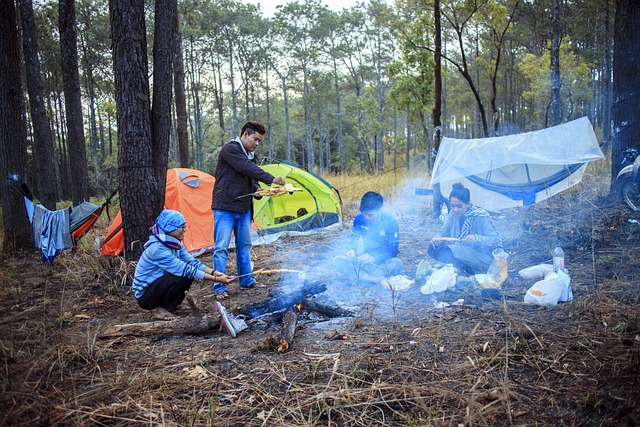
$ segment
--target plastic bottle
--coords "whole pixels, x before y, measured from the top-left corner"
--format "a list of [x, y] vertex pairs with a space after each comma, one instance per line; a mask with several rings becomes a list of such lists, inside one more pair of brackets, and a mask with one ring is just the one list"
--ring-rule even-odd
[[556, 244], [556, 246], [554, 250], [552, 255], [553, 257], [553, 270], [557, 273], [560, 269], [560, 271], [564, 271], [564, 252], [561, 247], [560, 244]]
[[489, 268], [487, 272], [487, 277], [488, 281], [494, 286], [491, 287], [499, 288], [506, 279], [508, 275], [508, 266], [507, 259], [508, 255], [503, 249], [499, 248], [492, 252], [494, 259]]
[[94, 241], [94, 255], [95, 257], [99, 257], [100, 255], [100, 246], [101, 248], [100, 240], [100, 236], [98, 235], [96, 235]]

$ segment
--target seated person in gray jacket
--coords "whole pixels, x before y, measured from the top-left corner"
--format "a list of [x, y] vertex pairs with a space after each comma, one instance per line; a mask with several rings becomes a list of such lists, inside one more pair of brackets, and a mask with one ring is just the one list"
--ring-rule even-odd
[[[486, 273], [493, 259], [492, 250], [502, 246], [501, 240], [492, 218], [486, 210], [475, 206], [470, 201], [470, 191], [460, 183], [454, 184], [449, 197], [450, 213], [439, 234], [433, 237], [428, 248], [429, 255], [434, 259], [443, 263], [452, 264], [462, 271], [471, 274]], [[451, 240], [442, 240], [446, 238]]]
[[[370, 283], [380, 283], [383, 278], [398, 275], [402, 270], [402, 263], [397, 257], [399, 245], [399, 227], [397, 221], [390, 215], [381, 211], [384, 201], [380, 194], [373, 192], [368, 192], [361, 198], [360, 213], [355, 217], [349, 244], [349, 250], [343, 255], [336, 256], [331, 263], [334, 269], [350, 278], [365, 284]], [[359, 243], [363, 251], [358, 252]]]
[[155, 310], [154, 317], [160, 320], [172, 320], [177, 318], [173, 313], [182, 302], [194, 279], [225, 283], [231, 282], [234, 278], [213, 270], [189, 254], [182, 243], [186, 231], [187, 225], [185, 218], [180, 212], [172, 210], [163, 210], [156, 220], [154, 225], [150, 230], [150, 236], [136, 267], [132, 288], [137, 301], [140, 307], [146, 310]]

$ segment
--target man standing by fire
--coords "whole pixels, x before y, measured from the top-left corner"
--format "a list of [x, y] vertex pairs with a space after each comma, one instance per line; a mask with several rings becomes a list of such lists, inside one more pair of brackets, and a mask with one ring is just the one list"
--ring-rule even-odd
[[[251, 233], [253, 210], [252, 197], [243, 197], [260, 189], [258, 183], [285, 185], [285, 180], [281, 177], [275, 177], [261, 169], [257, 164], [254, 152], [259, 146], [266, 132], [265, 125], [256, 121], [249, 121], [242, 127], [240, 136], [224, 145], [219, 154], [215, 175], [215, 182], [212, 198], [212, 207], [214, 219], [214, 245], [213, 264], [216, 271], [225, 272], [228, 259], [228, 250], [232, 233], [235, 235], [236, 261], [240, 289], [264, 287], [257, 283], [252, 274], [252, 266], [250, 255], [252, 246]], [[214, 289], [218, 301], [229, 297], [227, 285], [215, 281]]]
[[[399, 227], [397, 221], [390, 215], [382, 211], [384, 200], [381, 194], [374, 192], [368, 192], [362, 196], [360, 206], [360, 213], [355, 217], [349, 244], [349, 250], [343, 255], [336, 256], [331, 263], [334, 269], [353, 280], [357, 280], [362, 284], [380, 284], [383, 278], [399, 275], [402, 271], [402, 263], [397, 257], [399, 245]], [[362, 250], [357, 251], [360, 243]]]

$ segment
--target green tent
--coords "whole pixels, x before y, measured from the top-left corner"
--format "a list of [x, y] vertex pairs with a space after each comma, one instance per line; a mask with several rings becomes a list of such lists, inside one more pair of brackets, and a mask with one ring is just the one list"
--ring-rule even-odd
[[[342, 225], [342, 209], [340, 196], [337, 190], [326, 181], [316, 174], [304, 170], [294, 163], [286, 162], [264, 165], [260, 167], [274, 176], [279, 176], [303, 191], [291, 193], [276, 197], [264, 197], [260, 199], [254, 199], [254, 221], [259, 234], [271, 234], [285, 231], [292, 232], [310, 232], [314, 230], [323, 229], [335, 224]], [[263, 188], [268, 188], [262, 183]]]

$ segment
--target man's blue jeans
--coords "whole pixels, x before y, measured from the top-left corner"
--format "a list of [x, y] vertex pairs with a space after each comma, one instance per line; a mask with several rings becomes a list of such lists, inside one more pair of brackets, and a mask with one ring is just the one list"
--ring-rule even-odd
[[[228, 257], [228, 250], [232, 233], [233, 232], [235, 236], [236, 257], [237, 271], [237, 276], [247, 275], [239, 278], [239, 283], [240, 287], [250, 287], [256, 282], [251, 274], [252, 270], [251, 260], [250, 258], [252, 245], [251, 240], [251, 224], [252, 220], [251, 210], [244, 214], [240, 213], [222, 210], [213, 210], [214, 222], [214, 244], [213, 265], [215, 270], [225, 273]], [[226, 285], [215, 281], [214, 286], [215, 294], [229, 290]]]

